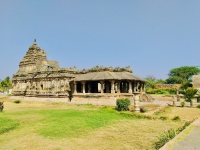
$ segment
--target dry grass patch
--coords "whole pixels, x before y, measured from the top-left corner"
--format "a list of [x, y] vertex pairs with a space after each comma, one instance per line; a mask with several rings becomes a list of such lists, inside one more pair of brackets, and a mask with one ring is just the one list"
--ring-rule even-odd
[[4, 103], [4, 112], [21, 112], [35, 110], [50, 110], [54, 109], [52, 110], [65, 109], [76, 109], [78, 108], [80, 110], [84, 110], [95, 109], [95, 108], [97, 109], [101, 107], [102, 106], [95, 106], [93, 107], [89, 105], [74, 105], [62, 103], [44, 103], [46, 102], [42, 103], [28, 102], [21, 102], [20, 104], [16, 104], [11, 101], [9, 101], [5, 100]]
[[40, 136], [34, 132], [36, 127], [34, 125], [32, 128], [28, 127], [23, 129], [18, 129], [11, 132], [11, 134], [0, 135], [0, 141], [2, 145], [0, 149], [26, 149], [33, 150], [31, 149], [37, 150], [44, 149], [53, 150], [58, 149], [67, 150], [92, 149], [99, 150], [106, 149], [110, 150], [115, 149], [155, 149], [153, 144], [157, 138], [162, 132], [166, 131], [172, 127], [177, 128], [181, 125], [175, 122], [170, 121], [166, 121], [156, 120], [158, 121], [150, 120], [146, 120], [142, 119], [140, 120], [121, 120], [110, 125], [90, 132], [87, 134], [77, 137], [54, 139], [48, 137]]
[[141, 106], [142, 108], [146, 108], [148, 112], [149, 111], [153, 111], [156, 110], [161, 106], [157, 104], [146, 104]]
[[172, 117], [179, 116], [182, 120], [189, 121], [190, 121], [199, 117], [200, 115], [200, 109], [196, 108], [182, 107], [167, 107], [165, 110], [158, 113], [157, 116], [168, 116], [170, 118], [174, 118]]
[[106, 149], [155, 149], [153, 144], [161, 133], [172, 128], [176, 129], [184, 124], [183, 122], [174, 122], [170, 120], [164, 121], [158, 119], [156, 120], [139, 119], [126, 115], [120, 115], [120, 113], [114, 110], [114, 107], [105, 107], [86, 105], [51, 104], [43, 103], [26, 103], [24, 102], [17, 104], [10, 102], [5, 102], [5, 110], [0, 116], [16, 121], [20, 124], [16, 129], [0, 135], [0, 142], [1, 144], [0, 149], [5, 150], [14, 149], [19, 150], [23, 149], [36, 150], [46, 149], [51, 150], [66, 150], [93, 149], [97, 150]]
[[[180, 124], [169, 121], [164, 122], [160, 120], [155, 121], [153, 120], [146, 120], [142, 119], [140, 120], [131, 120], [125, 121], [123, 120], [119, 121], [111, 126], [98, 130], [89, 134], [87, 137], [76, 139], [78, 143], [81, 143], [79, 148], [83, 147], [83, 149], [87, 149], [90, 147], [101, 150], [102, 149], [154, 149], [154, 145], [153, 144], [157, 138], [160, 134], [161, 133], [173, 127], [177, 128], [181, 125]], [[82, 145], [84, 144], [83, 143], [88, 143], [86, 144]]]

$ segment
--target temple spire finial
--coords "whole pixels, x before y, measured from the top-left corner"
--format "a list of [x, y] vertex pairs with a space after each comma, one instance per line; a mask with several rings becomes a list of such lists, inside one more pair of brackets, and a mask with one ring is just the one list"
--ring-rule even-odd
[[34, 39], [34, 41], [33, 45], [38, 45], [36, 43], [36, 39]]

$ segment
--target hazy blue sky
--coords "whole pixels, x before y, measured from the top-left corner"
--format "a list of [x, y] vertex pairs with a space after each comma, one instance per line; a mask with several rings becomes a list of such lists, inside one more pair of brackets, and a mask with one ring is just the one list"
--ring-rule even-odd
[[61, 67], [71, 67], [75, 66], [79, 69], [88, 68], [98, 65], [119, 67], [131, 66], [134, 74], [145, 78], [149, 75], [153, 75], [157, 78], [161, 78], [166, 79], [170, 69], [182, 66], [200, 66], [200, 0], [0, 0], [0, 80], [8, 76], [12, 77], [13, 74], [18, 71], [18, 66], [35, 37], [37, 39], [37, 43], [42, 49], [46, 50], [48, 59], [58, 61]]

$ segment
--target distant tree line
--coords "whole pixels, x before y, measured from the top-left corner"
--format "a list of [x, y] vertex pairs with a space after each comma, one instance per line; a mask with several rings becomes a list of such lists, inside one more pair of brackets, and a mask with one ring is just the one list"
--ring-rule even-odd
[[[146, 85], [146, 87], [147, 93], [149, 89], [150, 90], [155, 89], [157, 88], [157, 84], [181, 84], [181, 90], [184, 90], [191, 86], [192, 78], [193, 75], [198, 75], [200, 73], [200, 69], [196, 66], [181, 66], [183, 67], [175, 68], [174, 68], [169, 71], [168, 78], [165, 80], [161, 79], [157, 79], [153, 76], [149, 76], [145, 78], [147, 80]], [[173, 92], [175, 92], [175, 88], [174, 90], [170, 90]], [[155, 94], [153, 93], [149, 92], [152, 94]], [[159, 93], [162, 94], [162, 93], [163, 92]], [[154, 91], [156, 90], [152, 90]]]

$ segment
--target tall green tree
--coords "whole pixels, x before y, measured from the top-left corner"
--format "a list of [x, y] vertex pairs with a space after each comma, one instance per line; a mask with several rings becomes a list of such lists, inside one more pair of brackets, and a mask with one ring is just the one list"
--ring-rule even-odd
[[12, 87], [12, 82], [9, 76], [8, 75], [5, 79], [0, 82], [0, 88], [2, 91], [6, 91], [4, 90], [8, 89]]
[[166, 83], [169, 84], [180, 84], [185, 85], [189, 83], [190, 81], [191, 83], [191, 79], [192, 75], [196, 75], [200, 73], [200, 69], [198, 67], [194, 66], [183, 66], [181, 67], [172, 69], [172, 71], [171, 69], [168, 75], [169, 77], [170, 78], [166, 79]]

